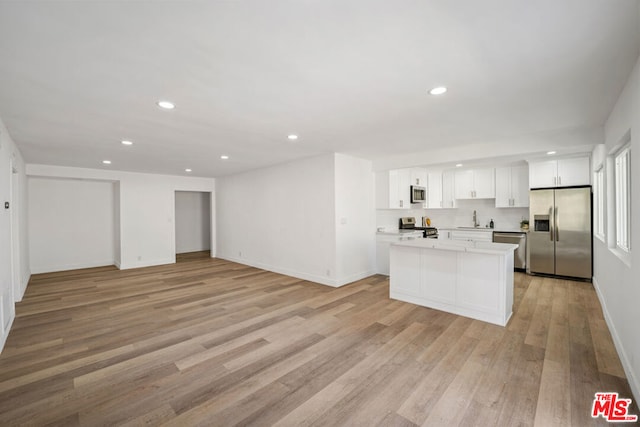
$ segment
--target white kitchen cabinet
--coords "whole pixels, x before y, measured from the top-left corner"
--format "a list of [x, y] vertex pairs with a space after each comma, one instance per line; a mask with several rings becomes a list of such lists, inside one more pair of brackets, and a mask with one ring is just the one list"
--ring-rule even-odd
[[493, 168], [489, 168], [487, 169], [478, 169], [459, 171], [455, 172], [455, 195], [456, 199], [495, 198], [495, 172]]
[[589, 157], [576, 157], [578, 158], [559, 159], [557, 168], [558, 174], [558, 186], [563, 187], [583, 185], [591, 185], [591, 175], [590, 168], [591, 162]]
[[428, 174], [428, 178], [427, 180], [428, 184], [427, 193], [427, 208], [432, 209], [436, 209], [443, 208], [443, 182], [442, 178], [443, 176], [441, 172], [433, 172]]
[[410, 185], [425, 187], [427, 187], [428, 177], [428, 171], [424, 168], [412, 168], [410, 171]]
[[390, 252], [390, 275], [389, 294], [390, 298], [408, 302], [504, 326], [508, 323], [512, 313], [514, 281], [513, 252], [515, 245], [504, 246], [491, 243], [459, 243], [424, 240], [391, 245]]
[[449, 240], [468, 241], [493, 242], [493, 229], [481, 228], [472, 229], [458, 228], [438, 228], [438, 240]]
[[559, 159], [537, 162], [531, 162], [529, 165], [529, 182], [530, 188], [564, 187], [584, 185], [590, 185], [591, 181], [590, 164], [590, 158], [587, 156], [573, 158]]
[[410, 169], [399, 169], [376, 173], [376, 209], [408, 209], [411, 207], [410, 198], [410, 188], [411, 176]]
[[389, 253], [391, 244], [399, 242], [418, 239], [422, 239], [423, 235], [422, 231], [415, 231], [415, 232], [381, 233], [377, 233], [376, 238], [376, 273], [378, 274], [389, 275]]
[[492, 242], [493, 238], [493, 229], [484, 230], [486, 229], [467, 230], [461, 229], [451, 230], [451, 240], [470, 241], [477, 241]]
[[527, 166], [514, 166], [512, 167], [504, 167], [496, 168], [495, 173], [496, 182], [495, 187], [496, 207], [529, 207], [529, 189], [528, 170]]
[[456, 208], [457, 206], [455, 198], [455, 175], [453, 171], [447, 171], [442, 173], [442, 208]]

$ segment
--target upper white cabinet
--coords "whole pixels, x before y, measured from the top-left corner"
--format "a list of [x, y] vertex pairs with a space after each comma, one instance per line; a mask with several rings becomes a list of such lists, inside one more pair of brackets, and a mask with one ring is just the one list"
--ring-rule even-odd
[[493, 168], [489, 169], [479, 169], [460, 171], [455, 171], [455, 198], [460, 199], [489, 198], [495, 198], [495, 172]]
[[411, 169], [399, 169], [382, 172], [376, 174], [376, 209], [409, 209], [411, 205], [410, 201]]
[[529, 207], [529, 187], [528, 170], [527, 166], [514, 166], [512, 167], [501, 167], [495, 169], [495, 187], [496, 207]]
[[456, 208], [457, 206], [455, 198], [455, 175], [453, 171], [447, 171], [442, 173], [442, 204], [441, 204], [443, 208]]
[[531, 162], [529, 165], [529, 180], [530, 188], [561, 187], [577, 186], [582, 185], [590, 185], [590, 159], [588, 156], [563, 159], [551, 160], [539, 162]]
[[426, 168], [412, 168], [410, 171], [410, 185], [425, 187], [427, 187], [428, 175]]
[[432, 209], [437, 209], [443, 207], [443, 191], [442, 172], [433, 172], [428, 174], [427, 204], [427, 208]]

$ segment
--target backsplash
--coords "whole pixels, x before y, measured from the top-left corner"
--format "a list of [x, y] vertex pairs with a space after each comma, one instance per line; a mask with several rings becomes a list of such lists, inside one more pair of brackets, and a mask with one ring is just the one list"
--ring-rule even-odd
[[495, 199], [477, 199], [475, 200], [457, 200], [457, 209], [411, 209], [407, 210], [393, 209], [377, 209], [376, 214], [376, 223], [378, 228], [383, 227], [387, 230], [397, 229], [399, 217], [412, 216], [416, 218], [416, 224], [421, 225], [422, 216], [428, 216], [431, 220], [431, 225], [438, 228], [473, 226], [473, 211], [476, 210], [478, 223], [484, 228], [493, 218], [495, 228], [518, 228], [522, 219], [529, 219], [529, 208], [495, 208]]

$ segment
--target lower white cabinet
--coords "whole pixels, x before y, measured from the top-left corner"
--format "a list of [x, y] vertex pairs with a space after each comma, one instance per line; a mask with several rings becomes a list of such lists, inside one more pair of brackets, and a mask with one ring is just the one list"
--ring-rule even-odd
[[[512, 313], [514, 279], [513, 266], [513, 249], [492, 252], [479, 250], [455, 248], [453, 243], [445, 243], [443, 248], [440, 243], [431, 247], [411, 246], [400, 244], [390, 246], [390, 298], [412, 303], [504, 326], [506, 325]], [[445, 249], [448, 244], [451, 248]]]
[[376, 235], [376, 273], [378, 274], [389, 275], [390, 257], [389, 259], [390, 247], [392, 243], [410, 240], [422, 239], [423, 233], [420, 231], [416, 231], [411, 233], [380, 233]]
[[439, 235], [438, 239], [448, 240], [471, 241], [476, 241], [493, 242], [493, 230], [481, 228], [477, 229], [457, 229], [459, 228], [451, 229], [442, 228], [438, 230]]

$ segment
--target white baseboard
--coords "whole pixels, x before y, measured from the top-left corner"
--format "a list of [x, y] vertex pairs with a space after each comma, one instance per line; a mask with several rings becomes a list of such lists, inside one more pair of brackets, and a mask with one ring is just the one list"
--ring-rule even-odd
[[10, 321], [8, 325], [5, 330], [4, 325], [3, 326], [3, 332], [4, 332], [0, 338], [0, 354], [4, 348], [7, 339], [12, 326], [15, 319], [15, 312], [11, 317]]
[[241, 264], [247, 265], [269, 271], [305, 280], [329, 286], [334, 287], [342, 286], [333, 279], [323, 276], [306, 273], [262, 263], [252, 261], [242, 258], [229, 257], [222, 255], [218, 255], [218, 258], [223, 259]]
[[597, 279], [593, 277], [592, 282], [602, 308], [605, 321], [608, 327], [618, 354], [621, 360], [622, 365], [628, 380], [635, 402], [640, 402], [640, 384], [627, 355], [624, 349], [624, 347], [610, 315], [605, 300], [598, 284]]
[[26, 272], [26, 273], [22, 278], [22, 280], [20, 285], [19, 296], [18, 294], [15, 302], [21, 302], [23, 298], [25, 293], [31, 276], [31, 272]]
[[375, 273], [372, 271], [359, 272], [343, 278], [334, 279], [319, 275], [311, 274], [294, 270], [280, 267], [258, 262], [254, 262], [250, 260], [228, 256], [218, 255], [217, 258], [223, 259], [234, 262], [289, 276], [333, 287], [340, 287], [358, 280], [374, 275]]
[[147, 267], [154, 266], [170, 264], [175, 264], [175, 257], [173, 258], [166, 258], [154, 260], [137, 262], [133, 263], [121, 263], [119, 267], [122, 270]]
[[55, 272], [72, 270], [88, 268], [100, 267], [114, 265], [114, 259], [110, 259], [108, 260], [94, 261], [90, 262], [73, 264], [51, 265], [32, 268], [31, 274], [37, 274]]
[[350, 275], [343, 278], [338, 279], [338, 287], [369, 277], [376, 274], [375, 271], [371, 270], [372, 271], [367, 271], [355, 273]]

